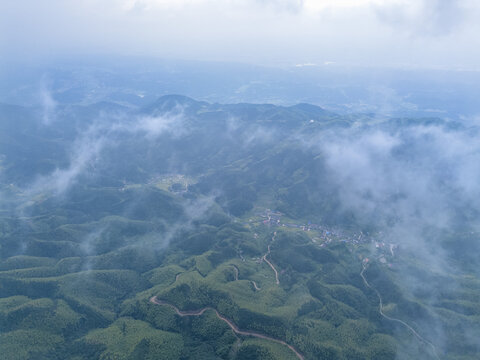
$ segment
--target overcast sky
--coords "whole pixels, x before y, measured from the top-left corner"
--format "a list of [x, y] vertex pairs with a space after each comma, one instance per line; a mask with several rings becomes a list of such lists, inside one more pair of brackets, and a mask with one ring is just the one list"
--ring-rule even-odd
[[41, 57], [106, 54], [154, 56], [165, 58], [234, 61], [268, 65], [322, 64], [331, 62], [351, 65], [444, 67], [458, 69], [480, 69], [480, 1], [476, 0], [41, 0], [0, 0], [0, 57], [14, 59], [34, 59]]

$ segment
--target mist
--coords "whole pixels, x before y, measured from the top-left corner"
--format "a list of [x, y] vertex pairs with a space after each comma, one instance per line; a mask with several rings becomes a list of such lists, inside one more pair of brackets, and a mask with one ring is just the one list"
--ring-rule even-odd
[[[322, 135], [321, 139], [315, 139], [326, 164], [329, 180], [339, 195], [341, 211], [351, 215], [363, 226], [372, 226], [378, 232], [378, 239], [398, 246], [403, 255], [410, 257], [411, 265], [398, 269], [397, 279], [402, 285], [402, 291], [413, 298], [420, 297], [431, 306], [432, 316], [422, 319], [411, 319], [428, 339], [434, 339], [441, 354], [447, 348], [444, 328], [448, 322], [444, 313], [435, 309], [442, 297], [438, 282], [429, 280], [425, 268], [441, 279], [448, 279], [448, 291], [460, 291], [464, 276], [472, 271], [479, 277], [478, 260], [466, 254], [472, 251], [477, 252], [480, 245], [478, 240], [480, 203], [479, 198], [480, 187], [476, 180], [480, 174], [479, 160], [478, 127], [466, 126], [445, 122], [436, 124], [401, 126], [394, 124], [361, 127]], [[464, 324], [457, 331], [468, 338], [471, 347], [478, 348], [478, 343], [475, 339], [479, 332], [475, 326]], [[448, 239], [455, 233], [470, 234], [465, 238]], [[376, 257], [377, 250], [373, 245], [370, 256]]]
[[[154, 56], [164, 58], [243, 62], [257, 64], [281, 66], [309, 63], [319, 65], [334, 63], [348, 65], [467, 69], [478, 69], [479, 45], [477, 36], [479, 8], [477, 1], [409, 0], [387, 1], [382, 0], [336, 1], [297, 0], [289, 1], [208, 1], [112, 0], [100, 3], [92, 1], [79, 2], [51, 0], [40, 4], [34, 1], [24, 0], [15, 2], [4, 2], [0, 8], [2, 29], [1, 47], [3, 59], [27, 62], [37, 59], [49, 59], [68, 56], [110, 54], [129, 56]], [[21, 29], [14, 24], [22, 23]]]
[[224, 0], [170, 0], [44, 1], [21, 0], [0, 3], [0, 307], [0, 343], [7, 359], [56, 358], [164, 358], [192, 360], [201, 358], [242, 359], [440, 359], [477, 359], [480, 354], [480, 182], [480, 39], [480, 5], [475, 0]]

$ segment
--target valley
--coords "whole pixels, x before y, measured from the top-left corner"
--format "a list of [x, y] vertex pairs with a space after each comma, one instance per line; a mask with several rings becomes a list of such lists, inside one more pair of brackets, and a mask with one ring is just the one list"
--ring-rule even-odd
[[[120, 359], [171, 359], [306, 359], [474, 359], [480, 352], [471, 334], [480, 334], [478, 297], [480, 285], [476, 272], [476, 207], [452, 207], [451, 227], [443, 228], [429, 222], [441, 207], [416, 206], [417, 188], [437, 199], [435, 177], [429, 178], [428, 187], [405, 185], [430, 159], [418, 159], [416, 148], [443, 131], [450, 136], [465, 136], [462, 126], [431, 119], [386, 119], [382, 122], [372, 117], [335, 114], [305, 103], [286, 107], [264, 104], [214, 104], [169, 94], [137, 110], [110, 104], [67, 106], [58, 110], [59, 118], [55, 126], [39, 125], [34, 109], [19, 106], [1, 107], [0, 120], [0, 345], [8, 359]], [[392, 186], [379, 181], [376, 173], [393, 172]], [[425, 139], [410, 135], [419, 126], [432, 132]], [[401, 163], [403, 173], [415, 170], [399, 182], [393, 169]], [[364, 148], [371, 150], [381, 148], [368, 158], [355, 158]], [[445, 180], [438, 187], [449, 188], [452, 194], [459, 190]], [[346, 160], [342, 149], [350, 149], [355, 161]], [[356, 139], [365, 142], [356, 148]]]

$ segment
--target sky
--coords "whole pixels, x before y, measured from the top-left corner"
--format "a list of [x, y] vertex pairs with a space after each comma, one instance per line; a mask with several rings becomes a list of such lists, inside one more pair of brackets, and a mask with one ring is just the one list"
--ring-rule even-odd
[[368, 66], [418, 67], [480, 70], [480, 2], [475, 0], [84, 0], [18, 0], [0, 2], [0, 55], [3, 59], [33, 61], [37, 59], [84, 55], [152, 56], [161, 58], [218, 61], [232, 61], [264, 65], [338, 64]]

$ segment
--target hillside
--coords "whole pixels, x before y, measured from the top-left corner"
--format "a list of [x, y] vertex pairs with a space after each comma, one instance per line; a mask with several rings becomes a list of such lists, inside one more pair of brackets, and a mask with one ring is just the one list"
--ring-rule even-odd
[[[480, 285], [476, 255], [480, 251], [476, 186], [463, 182], [463, 174], [476, 173], [475, 156], [469, 153], [479, 129], [461, 123], [435, 118], [380, 118], [368, 115], [339, 115], [313, 105], [278, 106], [267, 104], [214, 104], [178, 95], [167, 95], [146, 105], [125, 107], [105, 102], [89, 105], [59, 105], [51, 122], [43, 123], [41, 109], [9, 105], [0, 105], [0, 346], [6, 359], [437, 359], [474, 359], [480, 357]], [[452, 153], [442, 153], [445, 140], [459, 144]], [[440, 160], [433, 162], [431, 155], [435, 151]]]

